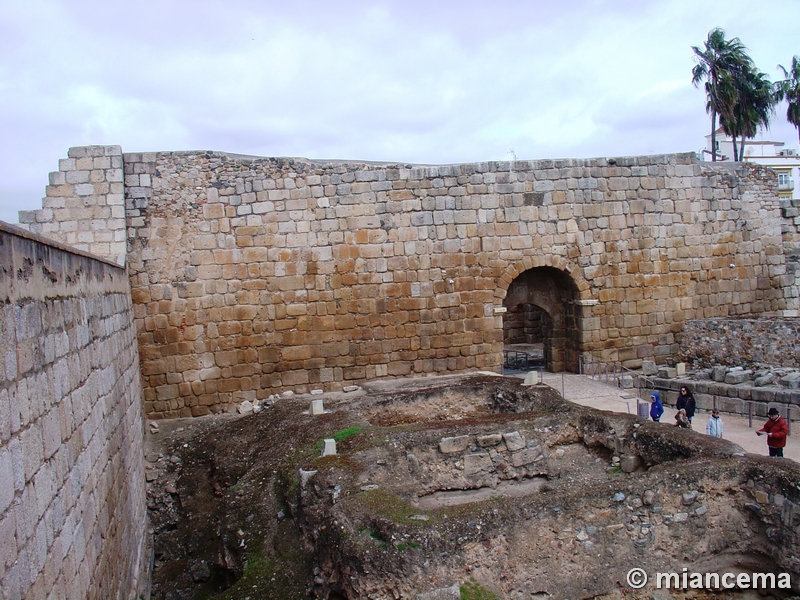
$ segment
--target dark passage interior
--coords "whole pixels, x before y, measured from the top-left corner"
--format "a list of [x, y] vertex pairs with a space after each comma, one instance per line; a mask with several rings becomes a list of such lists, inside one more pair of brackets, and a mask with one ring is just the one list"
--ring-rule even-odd
[[[507, 355], [515, 356], [515, 352], [525, 352], [533, 358], [530, 364], [535, 364], [536, 357], [540, 356], [547, 369], [553, 372], [567, 371], [578, 372], [580, 306], [577, 302], [577, 288], [572, 280], [566, 273], [551, 267], [538, 267], [522, 273], [511, 283], [503, 303], [506, 310], [503, 323], [504, 345]], [[523, 363], [517, 359], [518, 366], [524, 368]]]

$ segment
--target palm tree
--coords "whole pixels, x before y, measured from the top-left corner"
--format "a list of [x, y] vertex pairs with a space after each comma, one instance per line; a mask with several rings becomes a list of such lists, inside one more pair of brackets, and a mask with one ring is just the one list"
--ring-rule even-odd
[[785, 79], [777, 83], [778, 91], [778, 100], [786, 98], [788, 102], [787, 116], [787, 120], [798, 129], [799, 140], [800, 138], [800, 57], [794, 55], [789, 72], [783, 66], [777, 65], [783, 72]]
[[[766, 74], [751, 67], [746, 67], [739, 73], [734, 82], [737, 99], [730, 113], [722, 115], [720, 120], [724, 130], [732, 137], [734, 149], [734, 160], [743, 160], [746, 139], [755, 137], [760, 126], [767, 129], [780, 93], [779, 88], [772, 83]], [[737, 149], [737, 136], [741, 137], [741, 146]]]
[[707, 98], [706, 109], [711, 115], [712, 161], [716, 161], [716, 123], [717, 115], [721, 115], [729, 121], [733, 121], [733, 108], [737, 102], [738, 94], [735, 82], [742, 70], [752, 66], [752, 62], [739, 38], [725, 40], [725, 32], [720, 27], [710, 31], [703, 50], [696, 46], [692, 46], [697, 64], [692, 71], [692, 84], [698, 86], [701, 81], [705, 80], [704, 86]]

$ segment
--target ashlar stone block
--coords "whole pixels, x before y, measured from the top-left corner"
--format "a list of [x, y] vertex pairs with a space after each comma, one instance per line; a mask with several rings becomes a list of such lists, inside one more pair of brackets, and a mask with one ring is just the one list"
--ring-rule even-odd
[[463, 436], [447, 437], [441, 439], [439, 445], [439, 450], [444, 454], [448, 454], [465, 451], [471, 442], [472, 437], [464, 434]]

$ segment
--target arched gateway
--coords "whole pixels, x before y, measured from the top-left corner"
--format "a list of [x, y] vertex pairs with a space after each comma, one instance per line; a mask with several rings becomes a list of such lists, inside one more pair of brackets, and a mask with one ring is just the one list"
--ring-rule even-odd
[[503, 324], [503, 341], [506, 348], [529, 348], [542, 345], [546, 367], [553, 372], [568, 371], [577, 372], [580, 349], [580, 330], [581, 308], [576, 284], [568, 274], [554, 267], [545, 266], [526, 270], [512, 281], [503, 302], [505, 309]]

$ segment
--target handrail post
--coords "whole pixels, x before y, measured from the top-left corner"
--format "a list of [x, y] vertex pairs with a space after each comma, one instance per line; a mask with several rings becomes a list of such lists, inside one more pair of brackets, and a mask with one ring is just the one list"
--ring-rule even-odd
[[786, 408], [786, 412], [787, 432], [787, 436], [792, 434], [791, 433], [791, 429], [790, 410], [791, 410], [789, 405], [787, 405]]
[[749, 427], [752, 428], [753, 424], [753, 417], [752, 402], [748, 401], [747, 400], [748, 408], [748, 413]]

